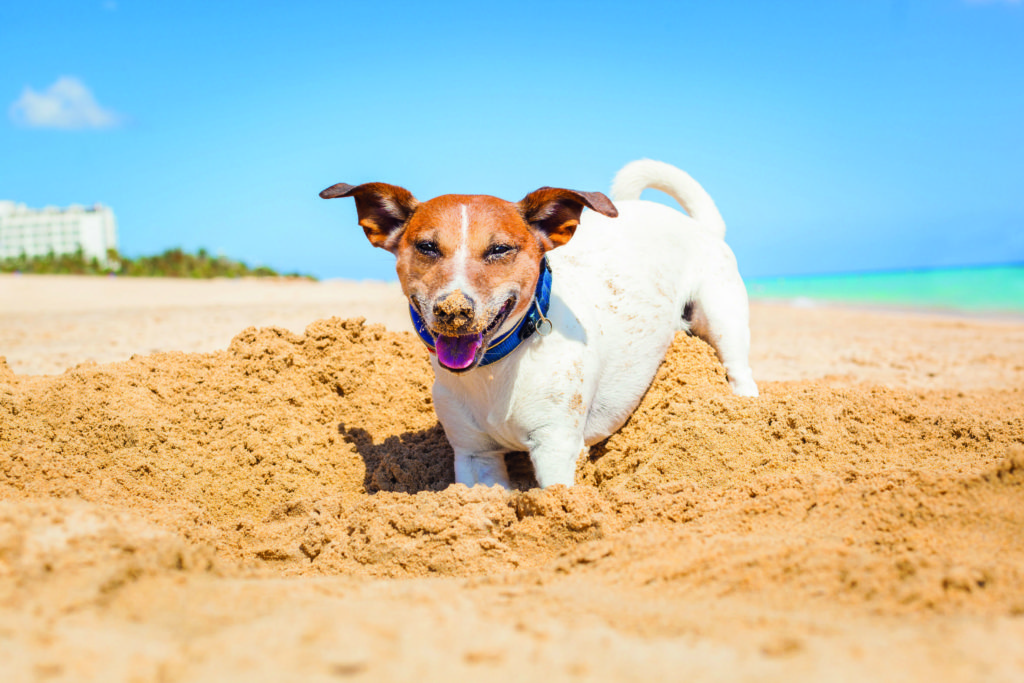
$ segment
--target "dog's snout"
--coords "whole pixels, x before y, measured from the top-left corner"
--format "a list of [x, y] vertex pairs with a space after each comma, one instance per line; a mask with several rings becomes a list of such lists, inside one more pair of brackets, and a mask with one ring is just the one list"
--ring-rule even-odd
[[475, 304], [473, 300], [467, 296], [460, 290], [456, 290], [441, 297], [434, 303], [433, 312], [436, 323], [442, 326], [453, 329], [467, 328], [472, 325], [474, 318]]

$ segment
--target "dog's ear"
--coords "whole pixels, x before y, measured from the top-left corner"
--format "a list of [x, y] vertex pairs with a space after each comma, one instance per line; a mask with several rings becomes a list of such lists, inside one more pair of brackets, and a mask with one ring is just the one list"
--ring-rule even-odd
[[325, 199], [354, 196], [360, 225], [371, 243], [375, 246], [394, 252], [406, 224], [419, 204], [410, 192], [401, 187], [377, 182], [354, 186], [342, 183], [336, 184], [320, 192], [319, 196]]
[[563, 245], [571, 239], [578, 225], [582, 210], [586, 207], [610, 217], [615, 217], [619, 214], [611, 201], [601, 192], [584, 192], [548, 187], [543, 187], [529, 194], [518, 203], [519, 210], [526, 221], [541, 237], [547, 250]]

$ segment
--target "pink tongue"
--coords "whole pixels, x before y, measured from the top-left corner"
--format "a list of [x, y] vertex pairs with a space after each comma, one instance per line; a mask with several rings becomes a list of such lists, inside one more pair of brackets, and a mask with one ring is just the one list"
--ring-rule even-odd
[[448, 336], [438, 335], [435, 341], [435, 347], [440, 365], [452, 369], [463, 369], [471, 365], [483, 340], [483, 334], [477, 334], [458, 336]]

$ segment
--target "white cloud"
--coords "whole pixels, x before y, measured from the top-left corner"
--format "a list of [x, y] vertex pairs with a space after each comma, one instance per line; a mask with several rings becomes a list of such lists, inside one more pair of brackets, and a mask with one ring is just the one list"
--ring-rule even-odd
[[104, 108], [97, 103], [91, 91], [79, 79], [69, 76], [61, 76], [41, 94], [27, 85], [19, 99], [11, 105], [9, 112], [12, 121], [16, 124], [34, 128], [78, 129], [115, 127], [122, 122], [122, 117], [114, 111]]

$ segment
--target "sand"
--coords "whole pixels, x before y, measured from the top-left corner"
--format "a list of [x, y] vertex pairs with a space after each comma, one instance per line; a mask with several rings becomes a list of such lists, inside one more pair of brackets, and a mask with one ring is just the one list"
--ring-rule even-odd
[[397, 286], [371, 283], [212, 282], [0, 276], [0, 450], [0, 656], [6, 680], [634, 680], [1023, 680], [1024, 671], [1024, 323], [937, 315], [754, 304], [752, 364], [763, 393], [757, 400], [734, 398], [709, 347], [680, 334], [634, 418], [579, 464], [576, 487], [536, 490], [526, 456], [509, 456], [516, 491], [454, 485], [450, 452], [433, 412], [426, 350], [409, 332]]

